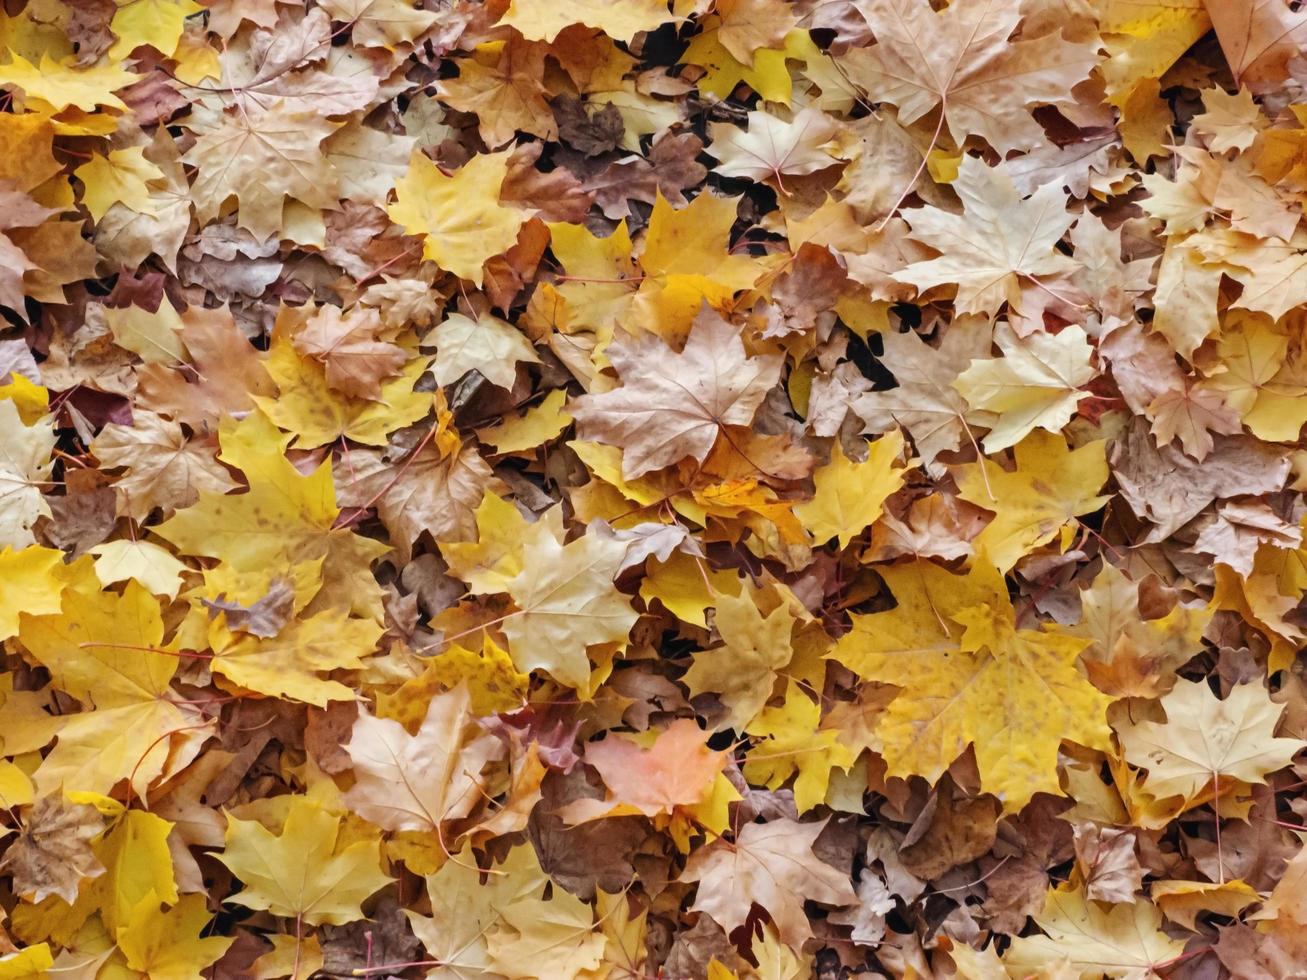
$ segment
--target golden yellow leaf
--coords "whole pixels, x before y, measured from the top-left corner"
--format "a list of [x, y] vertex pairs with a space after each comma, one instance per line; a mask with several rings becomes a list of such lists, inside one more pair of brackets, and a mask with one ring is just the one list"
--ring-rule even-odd
[[1100, 976], [1143, 979], [1152, 973], [1153, 968], [1178, 956], [1184, 949], [1184, 941], [1172, 939], [1161, 931], [1162, 916], [1155, 906], [1141, 898], [1133, 904], [1101, 905], [1087, 899], [1082, 891], [1054, 888], [1048, 892], [1044, 909], [1033, 918], [1047, 935], [1016, 938], [1003, 960], [1009, 970], [1029, 975], [1066, 958], [1081, 977]]
[[206, 935], [212, 916], [203, 895], [189, 894], [181, 897], [171, 909], [161, 909], [159, 897], [152, 890], [140, 900], [117, 932], [117, 943], [131, 968], [141, 971], [153, 980], [171, 980], [195, 976], [223, 955], [235, 939]]
[[902, 690], [876, 722], [890, 775], [921, 775], [933, 783], [968, 746], [973, 746], [983, 788], [995, 794], [1009, 813], [1020, 810], [1036, 792], [1060, 793], [1057, 770], [1059, 745], [1064, 738], [1092, 748], [1107, 748], [1109, 732], [1104, 712], [1112, 700], [1093, 688], [1078, 668], [1078, 657], [1089, 641], [1041, 630], [1019, 629], [1001, 575], [979, 559], [970, 574], [959, 577], [925, 561], [881, 570], [898, 604], [894, 610], [855, 618], [854, 631], [839, 641], [831, 655], [865, 679], [893, 685]]
[[365, 445], [383, 446], [390, 432], [416, 421], [431, 411], [433, 404], [431, 393], [414, 391], [414, 385], [427, 366], [425, 357], [414, 357], [396, 377], [382, 382], [375, 398], [354, 397], [333, 389], [328, 380], [327, 369], [314, 358], [300, 356], [289, 337], [279, 333], [273, 341], [266, 364], [268, 373], [279, 388], [278, 396], [256, 396], [255, 400], [265, 414], [282, 429], [295, 434], [297, 448], [309, 449], [328, 444], [343, 436]]
[[855, 761], [856, 753], [844, 744], [839, 731], [821, 728], [821, 706], [790, 679], [781, 705], [765, 708], [746, 725], [749, 734], [760, 739], [748, 752], [743, 769], [746, 779], [775, 790], [797, 773], [793, 786], [795, 806], [801, 815], [826, 800], [832, 769], [847, 770]]
[[0, 551], [0, 641], [19, 634], [19, 614], [40, 615], [58, 613], [61, 607], [61, 600], [66, 582], [58, 573], [63, 566], [63, 555], [58, 550], [32, 545], [17, 551], [7, 547]]
[[359, 904], [392, 880], [379, 870], [380, 848], [377, 839], [362, 839], [346, 844], [340, 840], [341, 818], [303, 796], [292, 797], [281, 834], [273, 834], [257, 820], [245, 820], [229, 815], [225, 849], [216, 855], [245, 886], [228, 900], [242, 906], [300, 919], [307, 924], [345, 924], [364, 917]]
[[187, 17], [205, 9], [193, 0], [117, 0], [118, 8], [109, 26], [117, 38], [109, 53], [110, 58], [125, 58], [139, 46], [148, 45], [164, 55], [172, 55], [177, 47]]
[[351, 687], [318, 675], [337, 669], [356, 669], [363, 666], [363, 659], [374, 652], [382, 628], [370, 620], [348, 618], [340, 609], [329, 609], [313, 616], [294, 620], [275, 636], [268, 639], [213, 629], [226, 637], [215, 640], [212, 670], [242, 688], [273, 697], [282, 697], [322, 706], [331, 700], [355, 701], [357, 695]]
[[902, 486], [907, 469], [897, 465], [903, 452], [903, 435], [895, 429], [869, 445], [867, 460], [857, 464], [846, 457], [838, 439], [834, 442], [830, 462], [816, 471], [814, 478], [816, 490], [814, 498], [795, 507], [794, 513], [820, 544], [837, 537], [840, 548], [846, 548], [854, 537], [880, 517], [884, 501]]
[[1009, 472], [987, 459], [957, 467], [954, 472], [961, 498], [996, 515], [973, 542], [977, 552], [983, 552], [1002, 572], [1008, 571], [1025, 555], [1062, 533], [1064, 546], [1069, 540], [1066, 525], [1079, 516], [1097, 510], [1110, 498], [1096, 493], [1108, 479], [1104, 441], [1095, 441], [1070, 451], [1061, 435], [1035, 430], [1014, 448], [1015, 469]]
[[[696, 653], [689, 669], [682, 678], [692, 695], [708, 692], [716, 693], [728, 710], [717, 727], [741, 730], [747, 728], [772, 695], [779, 671], [789, 663], [793, 655], [791, 637], [795, 621], [793, 611], [786, 601], [773, 602], [764, 594], [749, 590], [738, 595], [724, 594], [711, 597], [715, 608], [714, 625], [724, 641], [724, 646]], [[759, 607], [760, 600], [769, 607], [766, 616]]]
[[544, 0], [513, 0], [500, 23], [514, 27], [529, 40], [552, 41], [568, 26], [579, 24], [602, 31], [615, 40], [630, 42], [638, 32], [653, 30], [673, 18], [666, 4], [657, 0], [632, 0], [626, 3], [615, 4], [600, 0], [575, 0], [563, 6]]
[[482, 282], [482, 267], [487, 260], [506, 251], [516, 242], [519, 230], [530, 215], [517, 208], [500, 204], [500, 190], [507, 173], [509, 150], [495, 154], [479, 154], [452, 176], [445, 176], [435, 163], [418, 151], [414, 152], [407, 172], [396, 185], [397, 199], [388, 208], [389, 216], [408, 233], [424, 235], [424, 257], [456, 275], [480, 286]]
[[39, 66], [32, 64], [17, 53], [13, 53], [12, 61], [0, 67], [0, 85], [10, 85], [21, 89], [28, 101], [38, 101], [54, 112], [73, 107], [89, 113], [102, 106], [121, 110], [127, 108], [114, 92], [138, 81], [139, 77], [117, 64], [110, 63], [83, 69], [74, 68], [57, 62], [43, 54]]

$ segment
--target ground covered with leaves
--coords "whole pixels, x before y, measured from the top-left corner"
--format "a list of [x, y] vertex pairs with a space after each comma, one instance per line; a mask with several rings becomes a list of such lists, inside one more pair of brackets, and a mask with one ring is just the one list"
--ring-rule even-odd
[[1307, 392], [1307, 13], [1279, 0], [32, 0], [0, 7], [0, 834], [0, 978], [384, 977], [519, 980], [942, 978], [1282, 978], [1307, 976], [1307, 678], [1306, 452]]

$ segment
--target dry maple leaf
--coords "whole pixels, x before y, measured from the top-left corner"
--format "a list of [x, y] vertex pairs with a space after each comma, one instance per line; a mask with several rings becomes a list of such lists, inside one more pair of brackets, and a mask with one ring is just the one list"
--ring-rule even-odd
[[224, 494], [238, 486], [214, 455], [214, 447], [201, 440], [186, 438], [180, 424], [151, 412], [137, 412], [131, 426], [113, 424], [105, 426], [92, 444], [92, 450], [103, 465], [110, 468], [122, 467], [127, 470], [114, 484], [119, 513], [142, 519], [157, 507], [167, 515], [196, 503], [201, 493]]
[[469, 710], [468, 688], [463, 685], [431, 699], [427, 713], [415, 735], [409, 735], [398, 722], [361, 713], [353, 726], [348, 749], [356, 782], [343, 798], [347, 806], [378, 826], [391, 831], [439, 831], [443, 822], [467, 816], [482, 802], [485, 782], [481, 770], [504, 755], [505, 744], [489, 733], [476, 731]]
[[1126, 980], [1141, 980], [1153, 974], [1154, 968], [1172, 960], [1183, 952], [1184, 944], [1161, 932], [1162, 916], [1155, 906], [1146, 901], [1103, 907], [1088, 899], [1082, 890], [1050, 889], [1043, 911], [1035, 913], [1034, 920], [1048, 935], [1017, 938], [1003, 961], [1008, 967], [1024, 973], [1035, 972], [1067, 962], [1082, 975], [1108, 975]]
[[316, 208], [333, 208], [336, 204], [336, 180], [318, 147], [339, 125], [308, 109], [299, 109], [281, 98], [257, 103], [250, 99], [239, 111], [224, 112], [215, 127], [202, 133], [183, 159], [199, 171], [192, 192], [201, 222], [216, 216], [227, 197], [237, 197], [239, 223], [261, 241], [281, 230], [283, 202], [288, 198]]
[[983, 426], [988, 425], [989, 415], [971, 410], [954, 384], [957, 377], [974, 360], [988, 353], [991, 343], [991, 328], [986, 324], [973, 320], [954, 323], [945, 333], [938, 348], [931, 348], [913, 331], [883, 335], [884, 354], [882, 360], [894, 374], [899, 387], [883, 391], [873, 391], [858, 395], [849, 405], [866, 424], [866, 431], [883, 432], [900, 425], [911, 435], [916, 449], [930, 469], [938, 453], [959, 449], [968, 439], [968, 422]]
[[1286, 766], [1305, 743], [1298, 739], [1273, 737], [1283, 707], [1272, 702], [1260, 683], [1236, 684], [1224, 700], [1218, 700], [1205, 683], [1181, 680], [1161, 702], [1167, 722], [1141, 721], [1116, 726], [1126, 760], [1149, 771], [1142, 787], [1156, 799], [1178, 796], [1189, 802], [1215, 782], [1214, 792], [1218, 792], [1221, 777], [1252, 783], [1264, 781], [1268, 773]]
[[295, 349], [302, 354], [316, 358], [325, 364], [327, 384], [345, 394], [368, 398], [378, 396], [381, 379], [395, 375], [408, 359], [408, 353], [394, 344], [379, 340], [378, 335], [384, 329], [378, 312], [361, 306], [345, 313], [333, 306], [324, 306], [305, 321], [304, 326], [291, 338]]
[[741, 827], [733, 842], [720, 840], [693, 853], [681, 879], [699, 883], [693, 908], [707, 913], [728, 932], [744, 924], [754, 904], [768, 912], [782, 940], [797, 947], [810, 936], [810, 927], [802, 907], [805, 899], [832, 905], [848, 905], [857, 899], [848, 874], [825, 864], [812, 851], [814, 844], [827, 822], [804, 824], [783, 818], [765, 823], [752, 823]]
[[56, 442], [52, 419], [41, 418], [29, 425], [21, 418], [13, 401], [2, 401], [0, 405], [0, 546], [20, 548], [34, 542], [32, 528], [39, 517], [51, 513], [41, 493], [53, 466], [52, 453]]
[[702, 730], [692, 719], [679, 719], [658, 733], [657, 739], [646, 748], [618, 735], [611, 735], [603, 741], [586, 746], [585, 761], [599, 772], [609, 792], [606, 800], [579, 800], [561, 809], [558, 814], [567, 822], [577, 823], [606, 816], [640, 813], [650, 817], [673, 812], [675, 808], [700, 803], [725, 764], [725, 752], [708, 750], [707, 742], [711, 733]]
[[1307, 42], [1307, 14], [1279, 0], [1250, 0], [1242, 4], [1224, 4], [1216, 0], [1203, 0], [1236, 82], [1257, 91], [1266, 91], [1282, 83], [1290, 73], [1289, 62], [1301, 53], [1303, 44]]
[[[900, 122], [912, 123], [937, 107], [958, 145], [971, 133], [984, 137], [999, 153], [1040, 142], [1044, 132], [1025, 110], [1027, 106], [1073, 101], [1071, 89], [1086, 77], [1097, 59], [1091, 46], [1070, 43], [1056, 33], [1010, 40], [1020, 21], [1020, 9], [1014, 5], [990, 0], [949, 7], [937, 14], [925, 0], [862, 0], [857, 4], [878, 41], [875, 46], [856, 49], [843, 57], [851, 76], [874, 101], [898, 105]], [[992, 108], [1001, 103], [1013, 110], [997, 115]]]
[[276, 389], [265, 368], [263, 355], [244, 339], [228, 310], [221, 308], [210, 310], [191, 306], [181, 317], [183, 325], [178, 335], [188, 354], [189, 371], [183, 372], [161, 364], [146, 365], [140, 372], [140, 401], [146, 407], [212, 434], [217, 420], [226, 415], [248, 411], [254, 405], [253, 397], [271, 394]]
[[615, 341], [606, 353], [624, 382], [612, 391], [582, 396], [567, 408], [577, 422], [579, 437], [621, 447], [623, 475], [629, 480], [689, 457], [704, 462], [724, 425], [748, 425], [770, 389], [779, 380], [781, 358], [774, 354], [750, 357], [735, 327], [716, 315], [698, 317], [682, 352], [676, 353], [657, 337], [646, 335]]
[[340, 502], [344, 505], [361, 509], [375, 507], [382, 521], [391, 531], [395, 545], [406, 555], [424, 531], [439, 541], [457, 542], [473, 538], [476, 525], [475, 511], [485, 495], [499, 485], [491, 469], [473, 444], [468, 443], [449, 455], [443, 454], [430, 441], [400, 464], [401, 470], [379, 453], [354, 453], [352, 468], [342, 468], [336, 475]]
[[1002, 168], [991, 168], [974, 158], [964, 157], [953, 186], [964, 204], [961, 216], [930, 206], [904, 213], [913, 238], [942, 253], [938, 258], [916, 262], [895, 273], [895, 278], [924, 290], [943, 285], [957, 285], [956, 306], [959, 312], [994, 314], [1004, 302], [1018, 309], [1024, 280], [1067, 273], [1077, 268], [1073, 261], [1053, 248], [1075, 219], [1065, 210], [1066, 198], [1059, 186], [1048, 183], [1023, 200]]
[[1037, 427], [1056, 433], [1071, 420], [1081, 399], [1088, 395], [1080, 389], [1096, 376], [1090, 362], [1093, 353], [1083, 329], [1072, 325], [1055, 335], [1036, 333], [1024, 338], [1017, 337], [1008, 324], [1000, 324], [994, 333], [994, 342], [1004, 354], [1001, 358], [977, 359], [952, 382], [972, 408], [989, 412], [997, 416], [984, 440], [985, 452], [992, 453], [1015, 445]]
[[801, 110], [788, 122], [768, 113], [756, 111], [749, 114], [747, 132], [741, 133], [736, 127], [726, 124], [712, 124], [712, 142], [708, 152], [721, 162], [716, 172], [729, 177], [744, 177], [756, 180], [775, 179], [783, 190], [783, 174], [804, 175], [838, 164], [839, 160], [827, 148], [839, 135], [839, 127], [833, 118], [812, 107]]
[[626, 543], [591, 532], [564, 546], [544, 519], [533, 525], [523, 546], [523, 571], [504, 585], [520, 611], [507, 618], [503, 626], [515, 665], [524, 673], [543, 668], [560, 682], [578, 688], [588, 687], [590, 668], [586, 647], [610, 642], [624, 645], [637, 616], [626, 598], [612, 586], [626, 551]]
[[70, 905], [75, 901], [82, 881], [103, 874], [105, 869], [89, 847], [89, 842], [104, 831], [104, 820], [97, 810], [88, 804], [70, 803], [59, 793], [40, 798], [28, 811], [20, 833], [9, 845], [0, 867], [12, 875], [15, 889], [28, 901], [39, 902], [49, 895], [57, 895]]

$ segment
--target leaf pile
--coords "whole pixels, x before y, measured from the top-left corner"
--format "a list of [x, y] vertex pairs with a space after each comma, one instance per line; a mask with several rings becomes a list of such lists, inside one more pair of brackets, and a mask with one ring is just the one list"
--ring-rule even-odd
[[568, 980], [891, 977], [1289, 978], [1307, 962], [1307, 681], [1299, 652], [1307, 639], [1307, 230], [1307, 10], [1273, 0], [14, 0], [0, 8], [0, 797], [0, 977], [184, 978], [354, 976]]

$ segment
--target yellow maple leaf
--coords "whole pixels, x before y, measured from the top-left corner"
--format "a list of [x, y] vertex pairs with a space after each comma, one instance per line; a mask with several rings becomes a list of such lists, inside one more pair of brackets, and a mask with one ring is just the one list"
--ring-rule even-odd
[[296, 448], [309, 449], [328, 444], [344, 436], [365, 445], [383, 446], [390, 432], [416, 421], [432, 410], [433, 402], [430, 392], [414, 392], [414, 385], [427, 366], [427, 358], [413, 357], [399, 375], [382, 383], [375, 399], [355, 397], [333, 389], [327, 380], [327, 369], [316, 359], [299, 355], [289, 338], [279, 332], [274, 337], [266, 364], [268, 374], [278, 386], [279, 394], [275, 397], [253, 396], [263, 413], [281, 428], [296, 435]]
[[869, 445], [867, 460], [857, 464], [847, 458], [838, 439], [834, 442], [830, 462], [813, 474], [816, 491], [813, 499], [796, 506], [793, 512], [821, 544], [836, 536], [841, 548], [846, 548], [854, 537], [880, 517], [884, 501], [903, 485], [907, 469], [893, 465], [900, 460], [904, 443], [902, 433], [895, 429]]
[[322, 555], [338, 512], [329, 462], [322, 465], [305, 477], [281, 453], [286, 441], [264, 415], [257, 412], [240, 421], [224, 420], [220, 434], [222, 458], [243, 471], [251, 487], [247, 493], [229, 495], [200, 490], [198, 503], [181, 510], [155, 530], [183, 553], [220, 558], [239, 569], [260, 570], [271, 564], [285, 564]]
[[820, 728], [821, 706], [804, 692], [794, 680], [789, 680], [782, 704], [764, 709], [747, 725], [749, 735], [762, 739], [749, 750], [743, 769], [746, 779], [752, 784], [761, 784], [776, 790], [793, 775], [798, 775], [793, 784], [794, 799], [798, 812], [802, 814], [825, 801], [833, 768], [847, 770], [855, 761], [856, 753], [842, 742], [840, 731]]
[[1099, 440], [1070, 451], [1061, 435], [1037, 430], [1029, 434], [1014, 450], [1016, 469], [1010, 472], [986, 458], [954, 469], [961, 498], [996, 515], [972, 543], [1004, 573], [1026, 554], [1063, 532], [1063, 547], [1069, 540], [1065, 526], [1079, 516], [1096, 510], [1111, 498], [1096, 494], [1109, 477], [1104, 442]]
[[478, 535], [476, 542], [440, 542], [440, 550], [452, 574], [468, 584], [470, 591], [477, 593], [497, 593], [506, 591], [508, 582], [522, 572], [522, 541], [529, 524], [515, 505], [493, 493], [486, 493], [475, 512]]
[[43, 793], [58, 788], [107, 793], [121, 780], [128, 779], [139, 796], [167, 767], [173, 733], [180, 735], [198, 723], [198, 716], [174, 704], [166, 697], [178, 663], [178, 654], [163, 646], [164, 628], [158, 601], [133, 580], [122, 593], [67, 591], [60, 614], [22, 617], [19, 639], [37, 661], [50, 671], [53, 684], [83, 703], [86, 710], [67, 719], [59, 731], [58, 743], [36, 772], [36, 784]]
[[639, 259], [648, 284], [651, 279], [665, 286], [673, 284], [682, 277], [701, 286], [703, 296], [712, 302], [724, 299], [735, 291], [752, 286], [759, 270], [750, 257], [730, 253], [730, 230], [736, 220], [739, 198], [718, 198], [711, 194], [701, 194], [683, 209], [674, 209], [660, 193], [656, 198]]
[[380, 846], [377, 838], [358, 839], [341, 847], [340, 834], [341, 818], [306, 797], [291, 798], [281, 833], [275, 835], [260, 822], [228, 815], [225, 849], [216, 855], [245, 886], [227, 901], [249, 908], [297, 918], [310, 925], [327, 924], [341, 925], [364, 918], [359, 904], [392, 880], [379, 870]]
[[148, 182], [165, 178], [163, 171], [144, 157], [144, 147], [130, 147], [111, 151], [105, 156], [96, 155], [74, 172], [84, 185], [83, 202], [95, 220], [99, 221], [116, 202], [140, 213], [153, 213], [155, 209], [151, 201]]
[[807, 30], [793, 30], [786, 35], [784, 49], [763, 48], [754, 52], [751, 65], [738, 60], [723, 42], [721, 36], [724, 21], [715, 15], [702, 19], [703, 30], [693, 37], [680, 59], [682, 63], [700, 66], [706, 71], [697, 84], [701, 93], [725, 100], [742, 81], [767, 101], [788, 105], [791, 99], [793, 83], [786, 60], [799, 58], [798, 48], [811, 41]]
[[171, 908], [163, 910], [156, 892], [151, 891], [139, 901], [117, 933], [117, 944], [132, 969], [138, 970], [154, 980], [199, 976], [202, 970], [219, 959], [233, 942], [235, 938], [206, 935], [212, 916], [208, 910], [205, 895], [186, 894]]
[[21, 89], [29, 103], [39, 100], [52, 111], [66, 110], [69, 106], [89, 113], [102, 106], [121, 110], [127, 108], [115, 92], [138, 81], [139, 77], [114, 62], [83, 69], [68, 67], [43, 54], [38, 67], [14, 52], [13, 61], [0, 67], [0, 85], [12, 85]]
[[523, 571], [507, 583], [506, 588], [521, 611], [504, 620], [503, 628], [515, 666], [524, 673], [543, 668], [559, 681], [581, 690], [589, 685], [590, 665], [586, 652], [587, 646], [609, 643], [625, 644], [637, 616], [626, 598], [612, 584], [626, 551], [626, 543], [591, 533], [565, 545], [556, 537], [550, 523], [542, 519], [528, 529], [523, 549]]
[[497, 454], [518, 453], [534, 449], [558, 437], [572, 423], [572, 416], [563, 409], [568, 396], [565, 390], [560, 388], [550, 392], [540, 403], [529, 408], [520, 415], [507, 417], [497, 425], [477, 430], [478, 439], [495, 450]]
[[408, 234], [424, 235], [424, 257], [450, 272], [479, 286], [482, 282], [482, 267], [486, 261], [512, 247], [529, 214], [517, 208], [502, 206], [498, 195], [506, 176], [510, 151], [476, 155], [452, 176], [446, 176], [434, 162], [415, 149], [406, 173], [396, 184], [396, 201], [387, 208], [392, 221], [402, 226]]
[[110, 58], [125, 58], [139, 46], [148, 45], [164, 55], [173, 55], [184, 28], [186, 18], [205, 9], [193, 0], [117, 0], [118, 7], [109, 26], [117, 38], [108, 53]]
[[1161, 932], [1162, 917], [1156, 906], [1145, 900], [1106, 906], [1089, 900], [1083, 890], [1064, 889], [1049, 890], [1042, 912], [1034, 914], [1034, 921], [1047, 935], [1015, 938], [1003, 961], [1008, 969], [1022, 976], [1029, 976], [1065, 960], [1082, 976], [1146, 977], [1154, 968], [1180, 955], [1186, 944]]
[[353, 689], [337, 681], [321, 678], [319, 674], [338, 669], [356, 669], [363, 666], [363, 659], [374, 651], [382, 629], [372, 620], [348, 618], [342, 609], [330, 608], [310, 617], [293, 620], [274, 637], [266, 638], [234, 633], [215, 623], [210, 632], [218, 634], [214, 648], [213, 671], [245, 689], [274, 697], [282, 697], [322, 706], [331, 700], [354, 701], [357, 696]]
[[[682, 679], [693, 695], [709, 692], [717, 694], [728, 710], [717, 727], [740, 729], [748, 727], [771, 696], [780, 670], [789, 663], [793, 655], [791, 638], [795, 622], [794, 612], [789, 603], [760, 591], [748, 590], [738, 595], [722, 594], [711, 598], [716, 607], [714, 625], [724, 641], [724, 646], [696, 653], [689, 669]], [[759, 607], [760, 602], [767, 608], [766, 616]]]
[[970, 744], [974, 749], [983, 788], [999, 797], [1008, 812], [1018, 811], [1037, 792], [1060, 793], [1057, 771], [1058, 748], [1063, 738], [1094, 748], [1107, 748], [1109, 733], [1104, 713], [1112, 700], [1092, 687], [1078, 668], [1077, 659], [1089, 641], [1040, 630], [1019, 629], [1001, 574], [978, 559], [971, 573], [959, 577], [925, 561], [880, 570], [898, 604], [893, 610], [854, 618], [854, 630], [839, 641], [831, 655], [867, 680], [891, 684], [902, 690], [879, 718], [876, 729], [891, 776], [921, 775], [933, 783]]
[[53, 966], [54, 960], [48, 943], [42, 942], [0, 957], [0, 980], [31, 980], [48, 975], [47, 971]]
[[440, 692], [464, 684], [468, 689], [472, 712], [478, 716], [517, 710], [526, 700], [529, 677], [517, 671], [508, 653], [486, 635], [481, 651], [472, 651], [456, 643], [430, 659], [422, 673], [407, 681], [392, 693], [378, 693], [377, 717], [396, 720], [409, 731], [414, 731], [424, 718], [431, 699]]
[[157, 544], [144, 540], [121, 539], [98, 545], [87, 551], [96, 557], [95, 572], [103, 586], [134, 579], [154, 594], [175, 598], [182, 584], [182, 575], [189, 569], [168, 551]]
[[1039, 332], [1021, 339], [1007, 324], [1000, 324], [994, 334], [994, 341], [1004, 354], [999, 358], [974, 359], [952, 384], [965, 397], [971, 409], [993, 413], [997, 416], [984, 440], [985, 452], [992, 453], [1013, 446], [1036, 428], [1057, 432], [1070, 421], [1080, 400], [1089, 394], [1080, 389], [1096, 376], [1090, 362], [1093, 351], [1082, 328], [1072, 325], [1055, 335]]
[[1296, 332], [1281, 328], [1264, 315], [1236, 313], [1230, 315], [1217, 344], [1220, 368], [1209, 372], [1211, 376], [1200, 383], [1200, 388], [1222, 392], [1225, 401], [1254, 435], [1269, 442], [1293, 442], [1307, 419], [1307, 361], [1299, 341], [1290, 349], [1290, 338], [1296, 339]]
[[19, 628], [19, 614], [39, 615], [59, 613], [66, 581], [57, 571], [63, 567], [63, 554], [59, 550], [33, 545], [17, 551], [5, 546], [0, 552], [0, 641], [17, 635]]

